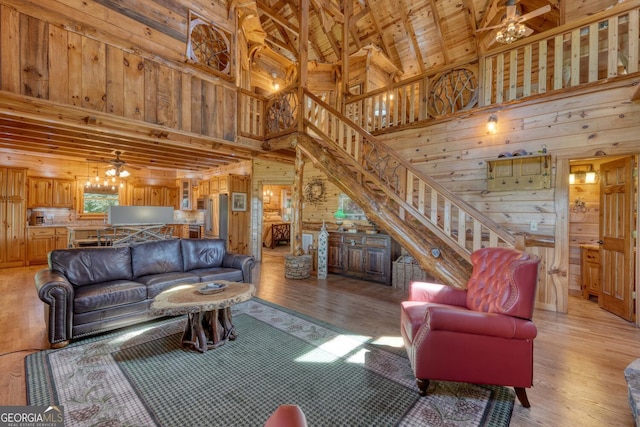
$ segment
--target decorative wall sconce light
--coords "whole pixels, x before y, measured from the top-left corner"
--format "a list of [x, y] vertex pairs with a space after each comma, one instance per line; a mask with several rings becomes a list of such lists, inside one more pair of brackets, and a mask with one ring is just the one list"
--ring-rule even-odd
[[487, 124], [487, 130], [490, 134], [494, 134], [497, 132], [497, 128], [498, 118], [495, 114], [491, 114], [488, 119]]
[[580, 184], [594, 184], [598, 182], [598, 173], [593, 170], [593, 164], [582, 164], [578, 165], [570, 165], [569, 185]]
[[271, 75], [272, 77], [272, 86], [274, 90], [274, 91], [278, 91], [280, 86], [279, 85], [277, 81], [276, 82], [277, 75], [274, 71]]

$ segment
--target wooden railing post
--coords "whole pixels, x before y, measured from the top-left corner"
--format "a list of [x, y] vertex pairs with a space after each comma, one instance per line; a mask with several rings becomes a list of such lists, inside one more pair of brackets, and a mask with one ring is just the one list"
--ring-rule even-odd
[[296, 156], [294, 166], [294, 181], [292, 191], [292, 215], [291, 234], [293, 241], [293, 255], [298, 256], [305, 254], [302, 245], [302, 211], [303, 189], [304, 156], [300, 148], [296, 146]]

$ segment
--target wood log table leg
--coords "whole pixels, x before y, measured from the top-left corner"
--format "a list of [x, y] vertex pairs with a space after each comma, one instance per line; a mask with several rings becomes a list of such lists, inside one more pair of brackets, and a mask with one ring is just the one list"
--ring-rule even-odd
[[202, 353], [207, 350], [207, 339], [204, 326], [203, 328], [204, 312], [199, 312], [197, 313], [189, 313], [187, 317], [187, 323], [184, 330], [182, 340], [182, 345], [186, 347], [190, 347]]
[[232, 322], [232, 316], [230, 307], [225, 307], [219, 311], [219, 320], [223, 327], [226, 339], [231, 340], [235, 340], [237, 337], [235, 327]]

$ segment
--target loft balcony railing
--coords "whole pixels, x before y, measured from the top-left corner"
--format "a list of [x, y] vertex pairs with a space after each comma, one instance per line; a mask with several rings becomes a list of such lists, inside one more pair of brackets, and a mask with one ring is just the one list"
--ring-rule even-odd
[[[636, 0], [619, 4], [609, 10], [494, 50], [482, 56], [474, 63], [459, 63], [440, 68], [365, 94], [349, 98], [341, 112], [353, 122], [369, 132], [387, 131], [474, 108], [525, 99], [532, 96], [547, 94], [638, 72], [640, 68], [640, 1]], [[292, 100], [274, 100], [282, 97], [282, 91], [269, 100], [241, 89], [239, 100], [240, 114], [238, 122], [240, 135], [257, 139], [264, 139], [275, 132], [267, 130], [266, 114], [270, 109], [283, 120], [288, 113], [276, 110]]]
[[622, 74], [637, 73], [639, 69], [640, 0], [618, 5], [610, 10], [543, 34], [495, 50], [481, 57], [477, 64], [456, 64], [348, 100], [341, 113], [295, 84], [267, 99], [240, 91], [239, 134], [264, 141], [296, 132], [304, 131], [330, 145], [366, 177], [378, 176], [379, 187], [398, 207], [398, 216], [401, 220], [408, 214], [451, 245], [464, 257], [482, 246], [513, 246], [516, 238], [428, 177], [423, 176], [373, 135], [377, 132], [414, 124], [461, 111], [555, 92], [616, 77]]

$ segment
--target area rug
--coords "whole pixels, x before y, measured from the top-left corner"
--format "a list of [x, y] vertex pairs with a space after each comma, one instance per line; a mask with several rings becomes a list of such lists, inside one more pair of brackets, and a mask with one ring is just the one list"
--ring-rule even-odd
[[261, 426], [280, 404], [297, 404], [302, 408], [310, 426], [505, 426], [509, 424], [514, 402], [514, 392], [509, 388], [433, 381], [427, 397], [420, 397], [404, 349], [390, 346], [377, 338], [358, 335], [255, 298], [233, 307], [233, 319], [238, 335], [236, 340], [202, 354], [182, 349], [180, 340], [185, 318], [176, 318], [142, 325], [114, 333], [77, 342], [65, 348], [34, 353], [25, 359], [29, 405], [63, 405], [66, 426]]

